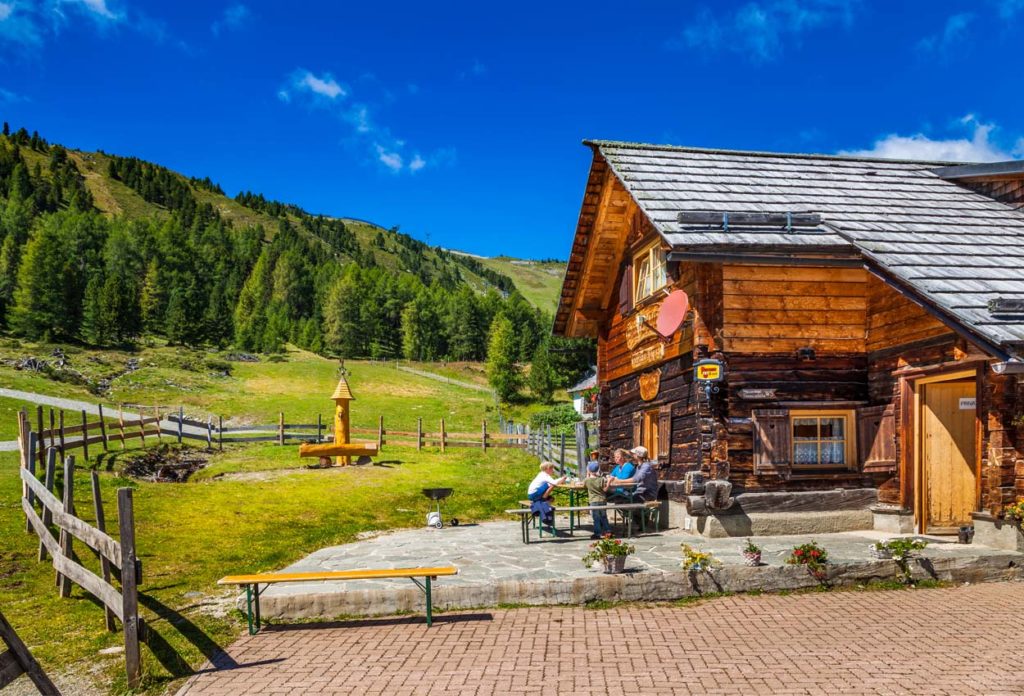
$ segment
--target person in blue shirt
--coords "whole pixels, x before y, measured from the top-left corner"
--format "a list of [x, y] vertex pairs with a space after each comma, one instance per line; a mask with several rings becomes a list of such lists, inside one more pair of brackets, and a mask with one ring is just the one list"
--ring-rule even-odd
[[[620, 448], [615, 450], [613, 454], [613, 460], [615, 464], [609, 475], [613, 479], [623, 480], [632, 478], [636, 470], [636, 466], [629, 451]], [[620, 499], [627, 499], [630, 497], [628, 492], [620, 486], [609, 492], [611, 496]]]

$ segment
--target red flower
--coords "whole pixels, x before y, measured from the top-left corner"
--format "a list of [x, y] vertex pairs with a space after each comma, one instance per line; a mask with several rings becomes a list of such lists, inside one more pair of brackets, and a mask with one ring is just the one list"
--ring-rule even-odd
[[795, 549], [793, 553], [794, 556], [802, 556], [803, 554], [803, 550], [801, 549]]
[[820, 552], [816, 550], [811, 550], [810, 553], [811, 556], [816, 558], [820, 556]]

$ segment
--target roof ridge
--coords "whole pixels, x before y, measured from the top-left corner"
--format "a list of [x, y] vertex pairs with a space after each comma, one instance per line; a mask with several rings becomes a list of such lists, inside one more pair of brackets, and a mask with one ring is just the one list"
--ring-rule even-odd
[[939, 160], [925, 160], [903, 159], [815, 153], [793, 153], [752, 150], [742, 150], [634, 142], [597, 139], [583, 139], [583, 144], [592, 147], [623, 147], [635, 149], [710, 154], [735, 155], [765, 157], [810, 159], [855, 162], [909, 164], [917, 164], [937, 167], [946, 166], [959, 166], [980, 163]]

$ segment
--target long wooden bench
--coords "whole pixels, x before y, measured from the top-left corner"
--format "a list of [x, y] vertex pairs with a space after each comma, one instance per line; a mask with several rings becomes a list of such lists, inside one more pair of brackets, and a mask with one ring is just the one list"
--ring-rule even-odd
[[[260, 607], [260, 595], [266, 588], [260, 589], [260, 585], [267, 585], [281, 583], [407, 578], [411, 580], [424, 592], [426, 601], [426, 621], [428, 627], [432, 625], [432, 610], [431, 581], [440, 576], [453, 576], [458, 574], [458, 569], [452, 566], [385, 569], [366, 569], [335, 571], [284, 573], [269, 573], [227, 576], [218, 580], [217, 585], [229, 585], [244, 586], [246, 593], [248, 627], [250, 635], [257, 633], [261, 622]], [[419, 578], [423, 578], [425, 582], [420, 582]]]
[[[555, 514], [561, 512], [566, 513], [591, 512], [598, 510], [617, 512], [623, 515], [627, 529], [627, 536], [632, 536], [632, 514], [626, 515], [622, 513], [628, 512], [641, 511], [642, 531], [646, 532], [646, 512], [651, 511], [655, 513], [654, 523], [657, 527], [660, 523], [660, 512], [661, 504], [657, 501], [598, 505], [552, 507]], [[506, 514], [516, 515], [520, 517], [522, 529], [523, 543], [529, 544], [529, 531], [533, 515], [531, 509], [527, 507], [505, 510]], [[538, 536], [543, 539], [543, 526], [538, 526]]]

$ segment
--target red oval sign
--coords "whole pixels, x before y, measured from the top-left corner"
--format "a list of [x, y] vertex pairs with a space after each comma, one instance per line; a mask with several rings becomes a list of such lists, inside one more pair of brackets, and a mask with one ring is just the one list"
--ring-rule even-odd
[[689, 303], [687, 293], [682, 290], [675, 290], [669, 294], [660, 307], [656, 323], [656, 331], [666, 338], [672, 335], [683, 323], [689, 310]]

